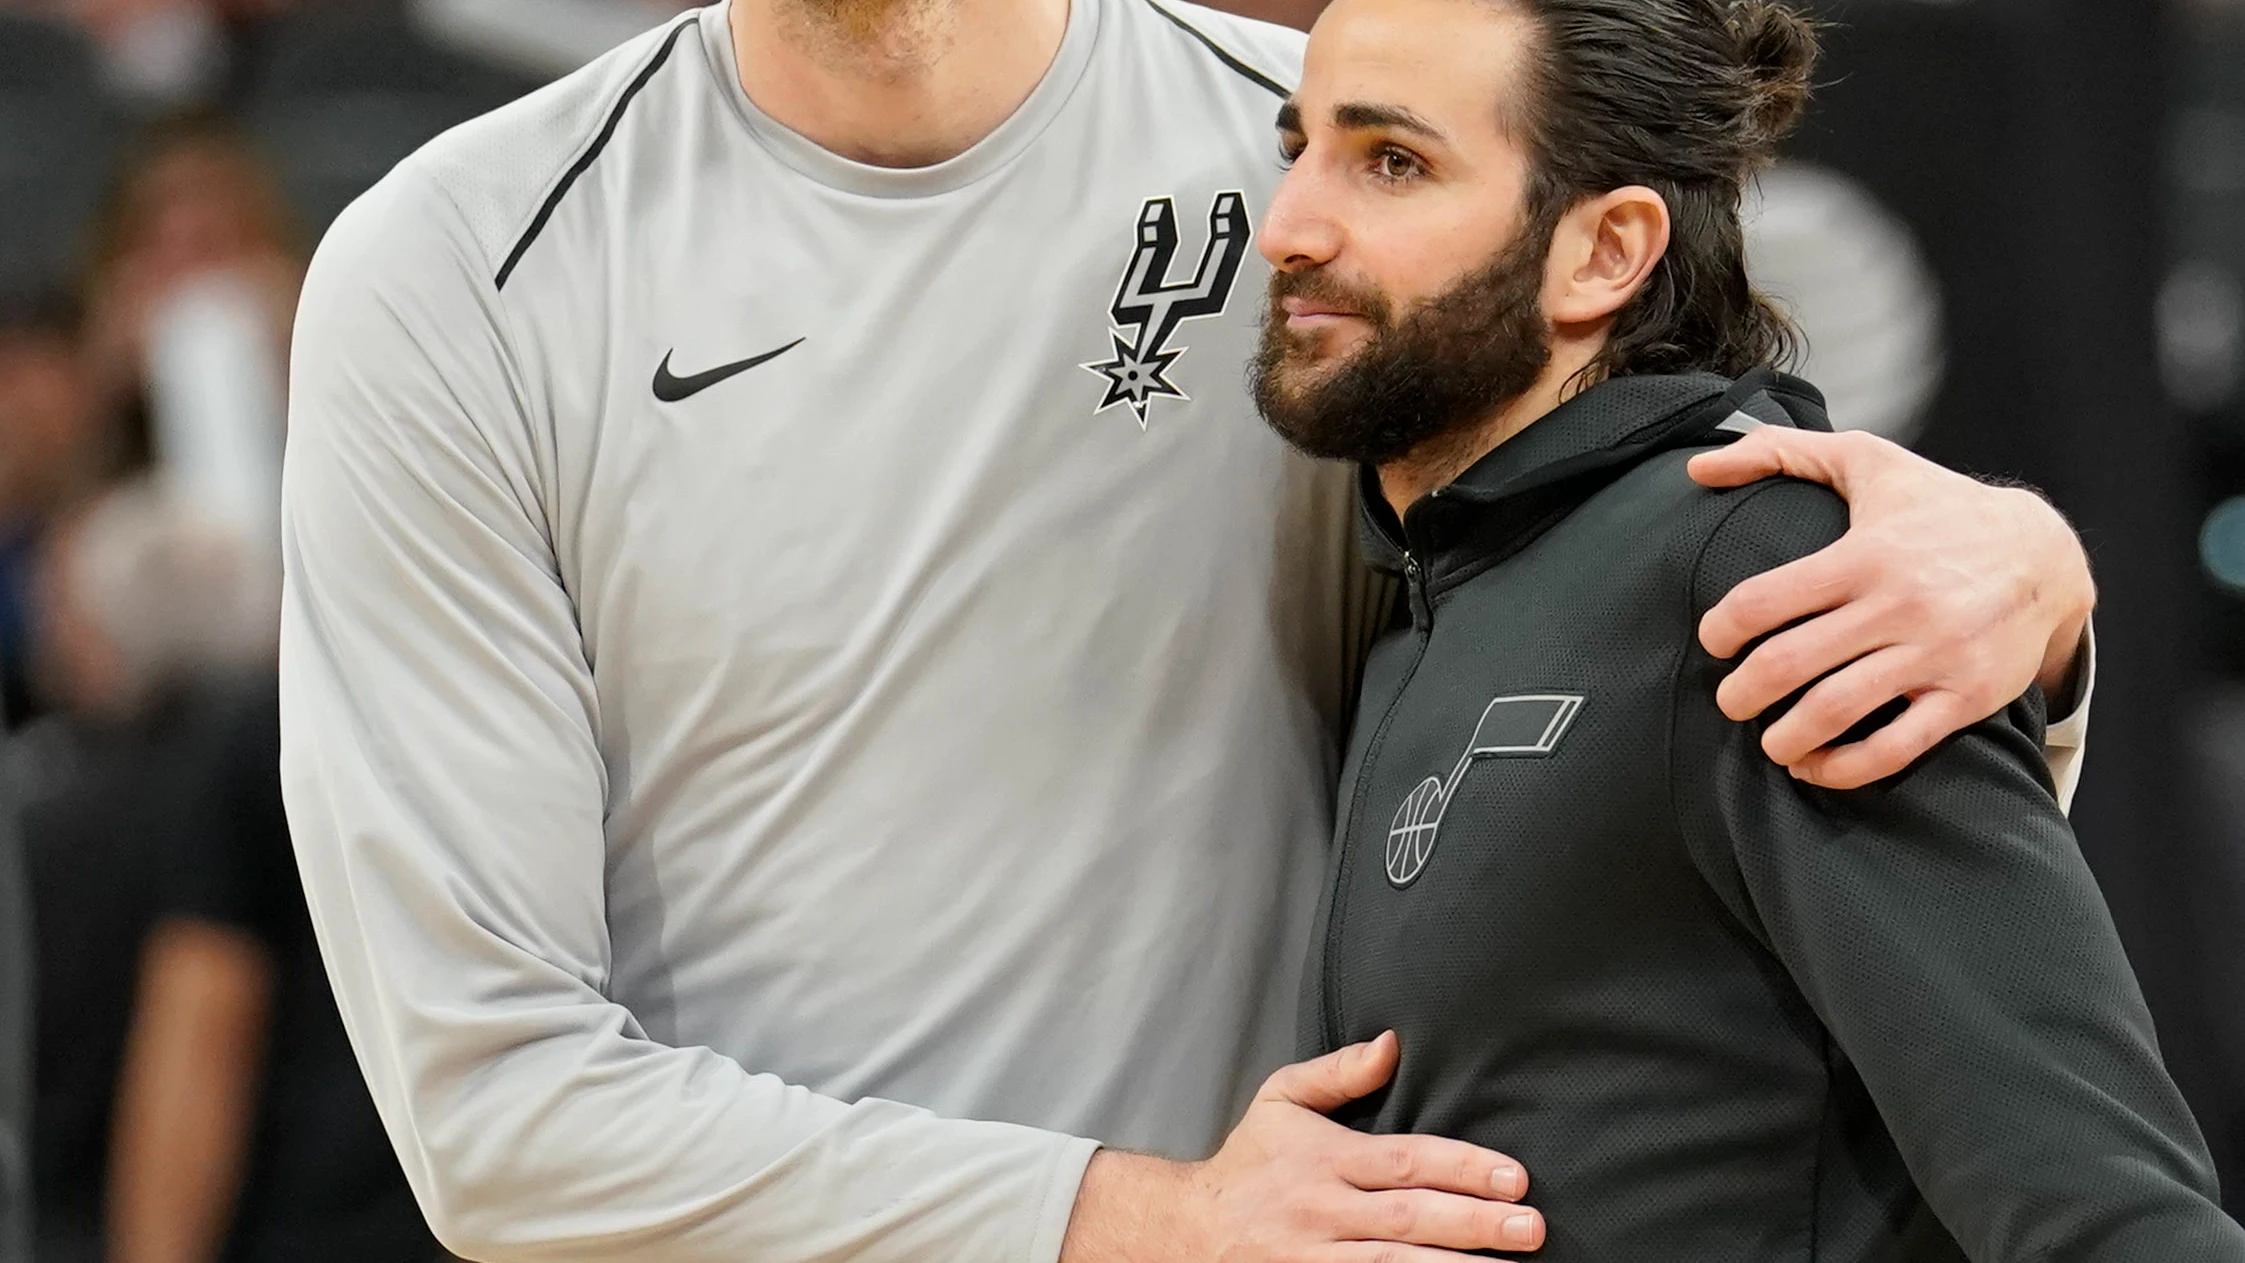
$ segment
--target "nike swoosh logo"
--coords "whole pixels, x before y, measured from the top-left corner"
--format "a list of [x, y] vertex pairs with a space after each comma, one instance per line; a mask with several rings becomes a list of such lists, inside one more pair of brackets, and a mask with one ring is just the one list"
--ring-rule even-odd
[[775, 358], [800, 345], [805, 339], [799, 338], [793, 342], [763, 354], [684, 377], [676, 376], [670, 371], [673, 352], [667, 353], [653, 380], [653, 393], [658, 400], [667, 403], [679, 402]]

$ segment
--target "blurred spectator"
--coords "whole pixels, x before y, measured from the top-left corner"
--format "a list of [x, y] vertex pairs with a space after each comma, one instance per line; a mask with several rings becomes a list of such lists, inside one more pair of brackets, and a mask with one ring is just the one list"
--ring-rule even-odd
[[278, 695], [270, 670], [211, 691], [210, 772], [182, 841], [189, 852], [143, 955], [139, 997], [119, 1085], [108, 1218], [111, 1263], [303, 1263], [418, 1263], [439, 1255], [372, 1105], [335, 1007], [299, 886], [280, 792]]
[[115, 111], [102, 87], [97, 52], [83, 33], [38, 12], [27, 13], [0, 0], [0, 163], [0, 285], [11, 297], [69, 282], [86, 220], [96, 200], [114, 148]]
[[66, 301], [47, 297], [0, 308], [0, 711], [18, 723], [31, 715], [29, 589], [31, 562], [49, 525], [66, 506], [87, 490], [95, 474], [97, 447], [78, 351], [76, 319]]
[[1799, 161], [1781, 161], [1750, 186], [1742, 216], [1753, 283], [1785, 308], [1801, 333], [1801, 357], [1793, 370], [1817, 384], [1827, 399], [1833, 424], [1839, 429], [1863, 429], [1905, 444], [1917, 437], [1944, 375], [1944, 354], [1940, 287], [1910, 227], [1859, 182], [1838, 171]]
[[104, 89], [121, 104], [143, 113], [158, 113], [212, 102], [224, 93], [235, 65], [235, 47], [245, 26], [295, 7], [296, 0], [0, 0], [0, 8], [68, 21], [83, 30], [98, 50]]
[[274, 533], [284, 409], [281, 376], [302, 267], [289, 215], [269, 170], [231, 127], [209, 116], [182, 116], [154, 127], [121, 169], [96, 227], [88, 288], [87, 346], [94, 388], [103, 406], [132, 420], [128, 430], [171, 485], [196, 510], [262, 541]]
[[42, 575], [42, 679], [63, 709], [17, 743], [14, 772], [30, 788], [23, 814], [39, 946], [35, 1163], [41, 1263], [412, 1262], [436, 1252], [376, 1118], [335, 1013], [296, 883], [280, 800], [272, 654], [277, 578], [228, 528], [205, 520], [152, 482], [115, 490], [55, 534]]
[[[12, 752], [23, 794], [22, 829], [30, 866], [38, 958], [34, 1149], [40, 1260], [92, 1263], [102, 1258], [104, 1192], [109, 1164], [112, 1095], [118, 1084], [143, 942], [166, 906], [181, 859], [177, 831], [190, 815], [205, 744], [182, 669], [216, 630], [182, 626], [166, 598], [224, 584], [225, 562], [211, 536], [151, 541], [152, 495], [145, 488], [119, 494], [54, 532], [40, 577], [42, 683], [61, 713], [24, 734]], [[226, 607], [226, 593], [207, 589], [205, 609]]]
[[412, 14], [428, 34], [461, 50], [529, 73], [555, 77], [575, 70], [606, 51], [693, 5], [696, 0], [412, 0]]
[[119, 97], [142, 106], [160, 109], [206, 101], [217, 91], [228, 67], [227, 43], [217, 6], [200, 0], [77, 0], [73, 10], [101, 48], [108, 88]]
[[2207, 667], [2182, 702], [2197, 765], [2196, 787], [2206, 816], [2201, 830], [2212, 875], [2188, 883], [2201, 927], [2192, 948], [2204, 971], [2205, 1019], [2226, 1054], [2208, 1074], [2225, 1084], [2224, 1102], [2202, 1116], [2218, 1160], [2226, 1160], [2225, 1193], [2232, 1212], [2245, 1217], [2245, 919], [2238, 910], [2245, 897], [2245, 234], [2238, 230], [2245, 221], [2245, 0], [2194, 0], [2183, 7], [2174, 67], [2175, 110], [2167, 143], [2169, 266], [2157, 303], [2162, 373], [2168, 395], [2190, 420], [2192, 448], [2184, 455], [2194, 480], [2197, 553], [2203, 584], [2198, 600]]

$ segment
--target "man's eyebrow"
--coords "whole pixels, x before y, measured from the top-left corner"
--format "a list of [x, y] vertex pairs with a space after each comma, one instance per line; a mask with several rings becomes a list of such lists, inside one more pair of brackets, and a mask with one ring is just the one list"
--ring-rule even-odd
[[1364, 102], [1347, 102], [1336, 107], [1333, 114], [1335, 125], [1344, 130], [1392, 129], [1413, 133], [1435, 141], [1446, 141], [1447, 137], [1437, 127], [1404, 107]]
[[1288, 133], [1301, 133], [1303, 129], [1301, 123], [1301, 111], [1293, 99], [1287, 98], [1278, 109], [1276, 120], [1276, 130]]

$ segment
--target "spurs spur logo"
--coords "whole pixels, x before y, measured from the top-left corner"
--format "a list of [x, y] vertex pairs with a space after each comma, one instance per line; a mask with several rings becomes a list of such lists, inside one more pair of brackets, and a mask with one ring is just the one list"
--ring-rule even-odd
[[1182, 321], [1220, 314], [1225, 308], [1252, 234], [1243, 193], [1234, 190], [1217, 194], [1209, 215], [1209, 232], [1196, 269], [1188, 280], [1171, 281], [1169, 273], [1180, 239], [1174, 200], [1169, 197], [1150, 198], [1143, 204], [1138, 221], [1136, 244], [1111, 306], [1113, 358], [1080, 366], [1104, 378], [1108, 388], [1094, 415], [1120, 405], [1129, 405], [1144, 429], [1152, 400], [1159, 395], [1185, 401], [1190, 398], [1167, 374], [1189, 347], [1169, 345]]
[[1429, 777], [1412, 790], [1394, 816], [1385, 849], [1386, 872], [1391, 884], [1400, 889], [1411, 885], [1422, 874], [1431, 858], [1444, 815], [1470, 765], [1478, 758], [1539, 757], [1552, 753], [1586, 700], [1579, 694], [1539, 694], [1496, 698], [1487, 705], [1468, 746], [1446, 780]]

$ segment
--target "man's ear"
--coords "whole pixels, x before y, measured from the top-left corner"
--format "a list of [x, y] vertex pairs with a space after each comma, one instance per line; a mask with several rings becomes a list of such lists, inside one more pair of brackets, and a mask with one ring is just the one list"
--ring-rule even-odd
[[1669, 245], [1671, 227], [1668, 207], [1658, 192], [1642, 186], [1628, 186], [1582, 202], [1570, 210], [1556, 226], [1542, 301], [1547, 318], [1557, 325], [1588, 324], [1609, 319], [1641, 289]]

